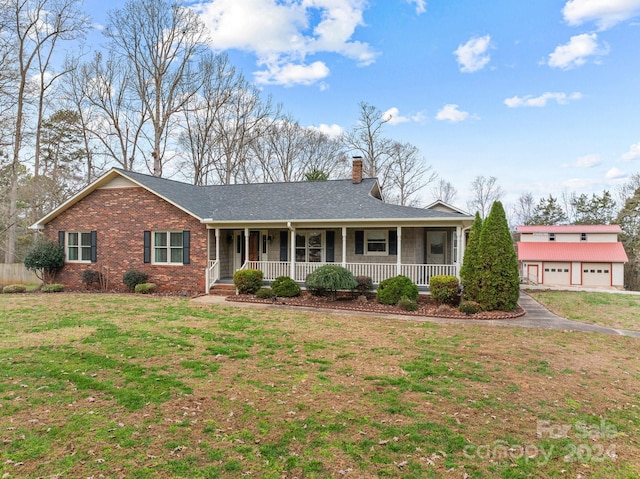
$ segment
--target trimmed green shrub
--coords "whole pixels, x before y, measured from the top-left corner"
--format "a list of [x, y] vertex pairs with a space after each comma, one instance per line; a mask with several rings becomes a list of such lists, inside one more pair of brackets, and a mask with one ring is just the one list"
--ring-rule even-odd
[[314, 295], [321, 295], [328, 294], [334, 300], [336, 299], [338, 290], [352, 290], [356, 288], [357, 282], [352, 273], [344, 267], [337, 265], [325, 265], [318, 268], [307, 276], [305, 283], [306, 288]]
[[125, 272], [123, 276], [123, 282], [131, 292], [135, 290], [136, 285], [146, 283], [148, 279], [148, 274], [132, 269]]
[[233, 277], [234, 284], [239, 294], [254, 294], [262, 287], [263, 281], [263, 273], [261, 270], [247, 269], [245, 270], [240, 270], [236, 271]]
[[399, 308], [405, 311], [417, 311], [419, 307], [418, 302], [412, 299], [410, 299], [406, 296], [402, 296], [404, 297], [401, 297], [397, 304]]
[[3, 293], [22, 293], [26, 292], [26, 286], [22, 285], [15, 284], [13, 285], [8, 285], [3, 288]]
[[276, 297], [276, 295], [271, 287], [261, 287], [256, 293], [256, 298], [261, 299], [271, 299], [275, 297]]
[[134, 289], [135, 293], [140, 294], [150, 294], [154, 292], [157, 288], [157, 285], [154, 283], [138, 283], [140, 284], [136, 284]]
[[365, 295], [373, 290], [373, 283], [372, 279], [368, 276], [356, 276], [357, 285], [355, 289], [361, 295]]
[[459, 300], [459, 284], [458, 279], [454, 276], [438, 275], [430, 278], [429, 285], [431, 296], [438, 304], [445, 304], [454, 306], [458, 304]]
[[409, 299], [417, 301], [418, 295], [418, 287], [411, 279], [403, 275], [398, 275], [398, 276], [386, 279], [380, 282], [377, 291], [377, 301], [383, 304], [394, 305], [398, 303], [403, 296], [405, 296]]
[[43, 293], [52, 293], [63, 292], [65, 287], [63, 284], [55, 283], [51, 284], [46, 284], [41, 287], [40, 291]]
[[273, 291], [274, 296], [285, 297], [295, 297], [300, 296], [301, 292], [300, 286], [291, 278], [287, 276], [280, 276], [275, 279], [271, 285], [271, 288]]
[[477, 301], [479, 296], [482, 267], [479, 248], [480, 238], [482, 232], [483, 222], [478, 212], [476, 212], [475, 219], [469, 234], [469, 239], [465, 251], [462, 266], [460, 272], [461, 281], [463, 290], [463, 300]]
[[475, 314], [481, 311], [482, 309], [480, 304], [474, 301], [462, 301], [459, 306], [459, 310], [464, 313], [468, 315]]
[[56, 242], [50, 241], [37, 241], [27, 252], [24, 260], [24, 264], [27, 269], [34, 272], [38, 278], [46, 284], [50, 283], [54, 280], [55, 276], [64, 266], [64, 262], [65, 256], [64, 251], [64, 247]]
[[497, 201], [493, 203], [490, 213], [483, 224], [479, 247], [481, 263], [481, 277], [478, 301], [484, 310], [512, 311], [516, 308], [520, 292], [520, 283], [518, 265], [515, 249], [508, 225], [505, 212], [501, 202]]
[[84, 271], [82, 275], [82, 281], [87, 287], [94, 286], [101, 286], [103, 282], [103, 274], [99, 271], [89, 269]]

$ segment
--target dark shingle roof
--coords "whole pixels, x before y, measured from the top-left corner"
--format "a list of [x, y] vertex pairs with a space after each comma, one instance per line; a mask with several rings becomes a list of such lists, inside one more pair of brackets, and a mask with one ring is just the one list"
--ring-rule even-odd
[[388, 204], [371, 195], [378, 181], [373, 178], [364, 178], [360, 184], [353, 184], [350, 179], [307, 182], [270, 183], [198, 186], [123, 170], [119, 170], [122, 175], [129, 178], [151, 190], [199, 218], [222, 222], [229, 221], [277, 221], [371, 219], [463, 219], [468, 217], [461, 214]]

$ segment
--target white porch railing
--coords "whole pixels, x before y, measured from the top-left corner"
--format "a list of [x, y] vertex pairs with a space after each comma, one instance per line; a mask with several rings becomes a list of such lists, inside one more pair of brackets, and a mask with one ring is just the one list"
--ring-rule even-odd
[[210, 260], [208, 263], [208, 267], [206, 271], [206, 293], [208, 293], [212, 285], [220, 279], [220, 266], [219, 261], [215, 260]]
[[[399, 273], [406, 276], [419, 286], [428, 286], [430, 277], [438, 275], [446, 275], [457, 276], [459, 268], [455, 265], [433, 264], [401, 264]], [[369, 276], [376, 285], [386, 278], [394, 277], [398, 274], [397, 265], [392, 263], [347, 263], [346, 268], [356, 276]], [[259, 261], [249, 261], [244, 264], [242, 269], [255, 269], [262, 270], [266, 281], [273, 281], [279, 276], [289, 276], [291, 264], [287, 262]], [[337, 263], [306, 262], [308, 263], [295, 263], [295, 281], [304, 282], [307, 276], [316, 269], [326, 264], [341, 264]]]

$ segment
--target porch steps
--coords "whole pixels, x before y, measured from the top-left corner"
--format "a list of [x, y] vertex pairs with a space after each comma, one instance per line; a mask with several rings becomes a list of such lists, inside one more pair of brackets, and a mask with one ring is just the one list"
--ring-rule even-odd
[[232, 283], [215, 283], [210, 289], [209, 293], [213, 295], [217, 295], [228, 296], [236, 294], [236, 286]]

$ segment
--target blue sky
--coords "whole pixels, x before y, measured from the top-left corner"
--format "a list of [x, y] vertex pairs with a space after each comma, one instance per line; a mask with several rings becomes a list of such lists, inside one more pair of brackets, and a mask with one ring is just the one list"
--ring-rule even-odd
[[[351, 128], [358, 119], [358, 102], [365, 101], [392, 115], [386, 129], [387, 136], [417, 145], [435, 172], [458, 188], [457, 206], [465, 207], [470, 183], [478, 175], [495, 176], [505, 192], [504, 203], [513, 203], [523, 192], [531, 192], [537, 198], [551, 194], [614, 191], [629, 175], [640, 171], [640, 0], [253, 0], [203, 0], [195, 5], [211, 30], [212, 49], [227, 52], [236, 66], [304, 125], [321, 127], [331, 133]], [[86, 0], [85, 5], [97, 23], [105, 20], [105, 8], [116, 8], [123, 3]], [[430, 191], [423, 191], [424, 202], [431, 202]]]

